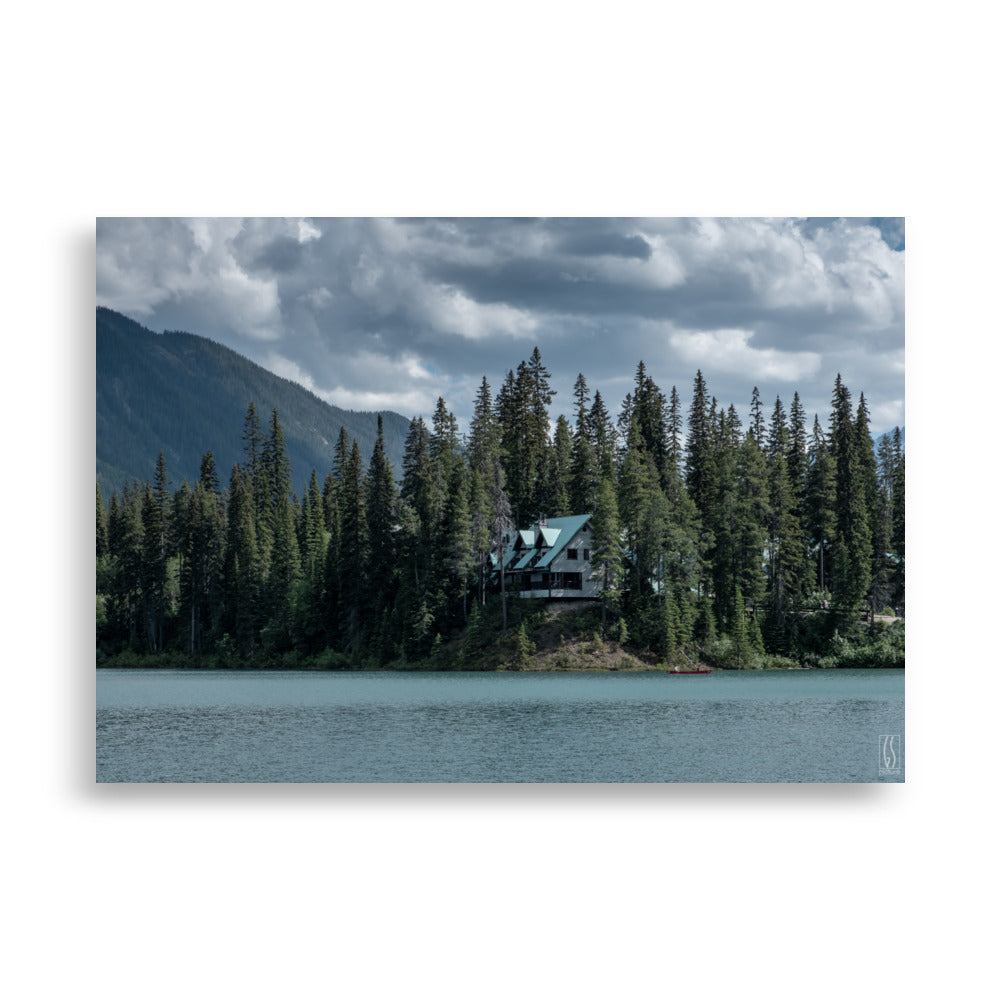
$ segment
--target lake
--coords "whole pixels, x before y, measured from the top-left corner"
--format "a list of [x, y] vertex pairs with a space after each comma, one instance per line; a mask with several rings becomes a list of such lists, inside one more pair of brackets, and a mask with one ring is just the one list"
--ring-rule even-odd
[[717, 672], [702, 676], [673, 676], [662, 673], [551, 673], [243, 672], [98, 669], [97, 674], [96, 781], [102, 782], [903, 782], [904, 670], [850, 670], [771, 672]]

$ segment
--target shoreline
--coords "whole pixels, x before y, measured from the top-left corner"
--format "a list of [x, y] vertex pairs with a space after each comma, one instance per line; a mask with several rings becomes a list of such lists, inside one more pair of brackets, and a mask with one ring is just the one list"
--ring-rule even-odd
[[[436, 664], [401, 666], [367, 666], [363, 665], [329, 666], [302, 663], [295, 665], [268, 664], [258, 665], [224, 665], [193, 662], [157, 662], [161, 657], [142, 657], [142, 663], [130, 658], [131, 662], [118, 663], [111, 660], [95, 665], [95, 670], [167, 670], [227, 673], [297, 672], [320, 673], [396, 673], [407, 674], [430, 673], [547, 673], [551, 674], [642, 673], [654, 673], [677, 676], [705, 675], [704, 671], [674, 673], [674, 667], [641, 663], [622, 666], [611, 665], [599, 667], [575, 666], [560, 667], [530, 666], [522, 668], [502, 666], [491, 668], [457, 667], [449, 668]], [[820, 667], [811, 665], [746, 667], [710, 667], [708, 673], [825, 672], [852, 669], [876, 671], [894, 669], [905, 670], [905, 664], [886, 666], [877, 665], [863, 666], [853, 665]]]

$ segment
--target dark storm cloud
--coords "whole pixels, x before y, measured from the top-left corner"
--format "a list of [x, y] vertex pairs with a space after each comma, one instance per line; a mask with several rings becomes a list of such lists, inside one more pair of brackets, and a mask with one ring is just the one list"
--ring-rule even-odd
[[610, 255], [647, 260], [652, 252], [651, 247], [641, 235], [626, 236], [616, 233], [603, 232], [605, 233], [584, 233], [569, 235], [559, 242], [559, 250], [566, 253], [585, 256], [592, 255], [599, 256]]
[[695, 370], [701, 368], [717, 398], [744, 411], [754, 384], [771, 403], [778, 394], [787, 402], [795, 390], [825, 419], [832, 381], [839, 370], [854, 392], [865, 391], [877, 429], [902, 423], [903, 275], [902, 220], [784, 219], [310, 219], [251, 219], [247, 220], [100, 220], [98, 228], [98, 300], [157, 328], [186, 329], [219, 340], [344, 407], [428, 414], [440, 394], [461, 419], [468, 419], [476, 387], [485, 374], [493, 388], [538, 344], [559, 394], [553, 412], [570, 411], [572, 383], [579, 371], [617, 409], [641, 358], [660, 386], [687, 395]]
[[[302, 264], [303, 246], [296, 240], [290, 237], [278, 236], [258, 249], [245, 261], [250, 269], [266, 270], [277, 273], [290, 273]], [[238, 248], [240, 242], [238, 238], [233, 244]]]

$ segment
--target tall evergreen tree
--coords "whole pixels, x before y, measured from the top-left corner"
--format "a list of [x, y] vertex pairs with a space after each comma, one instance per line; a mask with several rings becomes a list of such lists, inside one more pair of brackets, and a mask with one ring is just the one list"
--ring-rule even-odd
[[750, 433], [753, 441], [759, 448], [763, 448], [764, 442], [765, 423], [761, 398], [758, 387], [754, 386], [752, 394], [751, 407]]
[[815, 415], [809, 454], [804, 501], [805, 525], [811, 548], [815, 555], [815, 569], [819, 590], [824, 593], [829, 589], [832, 571], [832, 547], [836, 529], [836, 469], [826, 436], [821, 426]]
[[708, 513], [714, 491], [713, 448], [713, 421], [710, 415], [705, 380], [700, 370], [696, 373], [692, 401], [689, 413], [685, 474], [688, 492], [702, 518]]
[[475, 556], [472, 519], [469, 504], [469, 486], [470, 474], [464, 465], [459, 462], [454, 469], [449, 489], [444, 536], [446, 557], [445, 568], [451, 583], [449, 590], [452, 604], [457, 612], [460, 604], [462, 622], [467, 618], [469, 586], [475, 565]]
[[142, 504], [144, 589], [143, 598], [146, 622], [148, 646], [150, 652], [160, 652], [164, 650], [165, 634], [165, 621], [168, 611], [168, 561], [172, 551], [171, 524], [171, 499], [163, 451], [159, 452], [152, 489], [147, 485]]
[[[859, 397], [855, 423], [857, 458], [864, 491], [865, 511], [869, 524], [871, 560], [870, 575], [873, 585], [877, 576], [884, 576], [884, 562], [888, 545], [888, 530], [882, 538], [877, 538], [880, 502], [879, 493], [877, 463], [870, 431], [870, 417], [863, 391]], [[888, 592], [887, 580], [883, 580], [881, 599], [883, 604]], [[871, 604], [870, 611], [874, 614], [875, 593], [868, 593]]]
[[591, 555], [592, 579], [601, 583], [602, 628], [606, 625], [608, 609], [621, 587], [623, 568], [623, 560], [621, 548], [621, 531], [617, 501], [613, 485], [609, 477], [602, 477], [598, 484], [596, 505], [591, 523], [593, 548]]
[[224, 612], [222, 628], [231, 638], [237, 652], [244, 657], [252, 656], [259, 644], [260, 612], [260, 559], [257, 541], [252, 477], [241, 466], [235, 466], [230, 479], [224, 566], [223, 573]]
[[679, 476], [683, 453], [682, 439], [683, 435], [683, 418], [679, 396], [675, 385], [671, 389], [670, 398], [666, 415], [666, 431], [667, 459], [674, 473]]
[[793, 621], [788, 615], [803, 595], [804, 574], [808, 562], [804, 535], [797, 508], [797, 497], [789, 467], [793, 451], [790, 433], [786, 422], [780, 398], [776, 400], [767, 436], [766, 460], [767, 464], [769, 513], [767, 526], [768, 590], [768, 623], [772, 631], [772, 643], [785, 651], [786, 639]]
[[905, 456], [900, 428], [896, 427], [893, 432], [892, 441], [894, 467], [891, 478], [891, 515], [892, 525], [890, 537], [890, 547], [896, 559], [894, 597], [897, 604], [903, 603], [905, 584]]
[[134, 648], [137, 642], [143, 582], [143, 527], [141, 511], [142, 496], [136, 484], [124, 487], [120, 500], [116, 491], [112, 494], [108, 520], [108, 624], [112, 631], [113, 641], [125, 648]]
[[598, 477], [613, 477], [616, 449], [616, 435], [614, 427], [599, 390], [595, 390], [593, 401], [587, 418], [589, 434], [593, 447]]
[[263, 431], [255, 402], [251, 401], [244, 419], [243, 439], [244, 445], [244, 459], [243, 468], [248, 477], [253, 505], [255, 531], [259, 529], [265, 522], [269, 506], [270, 492], [265, 461], [266, 436]]
[[212, 632], [220, 607], [220, 578], [223, 554], [223, 526], [214, 458], [209, 451], [203, 456], [200, 477], [192, 494], [185, 523], [185, 533], [180, 542], [185, 554], [184, 571], [181, 580], [181, 616], [186, 625], [188, 653], [194, 655], [203, 651], [206, 638]]
[[640, 361], [637, 369], [633, 394], [633, 415], [638, 431], [642, 438], [643, 447], [657, 473], [661, 477], [665, 475], [669, 448], [666, 431], [666, 402], [663, 394], [646, 372], [644, 363]]
[[843, 629], [853, 630], [857, 623], [857, 609], [868, 593], [871, 580], [872, 544], [868, 513], [868, 480], [866, 463], [862, 453], [857, 426], [851, 411], [850, 393], [838, 373], [835, 383], [831, 419], [830, 442], [836, 470], [836, 532], [833, 548], [833, 595]]
[[500, 455], [500, 430], [494, 410], [490, 385], [484, 375], [475, 400], [468, 444], [468, 459], [471, 467], [483, 480], [487, 479]]
[[548, 409], [554, 393], [550, 386], [550, 374], [542, 363], [539, 349], [535, 347], [529, 361], [519, 363], [516, 377], [510, 372], [497, 398], [498, 417], [501, 433], [501, 445], [509, 495], [516, 524], [525, 523], [538, 515], [544, 478], [549, 424]]
[[566, 516], [576, 512], [571, 509], [570, 500], [570, 491], [572, 456], [573, 447], [569, 425], [564, 415], [560, 414], [557, 419], [553, 440], [547, 451], [546, 472], [542, 482], [540, 493], [542, 511], [553, 517]]
[[103, 502], [99, 482], [96, 486], [96, 557], [98, 561], [106, 556], [108, 550], [107, 517]]
[[589, 418], [589, 407], [590, 397], [586, 380], [582, 372], [577, 378], [574, 388], [574, 397], [576, 401], [576, 420], [571, 449], [569, 495], [570, 512], [578, 514], [592, 512], [595, 506], [598, 475], [592, 429]]
[[367, 522], [364, 491], [364, 472], [359, 444], [354, 440], [342, 481], [339, 485], [340, 493], [340, 547], [338, 591], [340, 596], [340, 632], [347, 650], [360, 654], [364, 635], [366, 607], [364, 597], [368, 592], [369, 582], [365, 573], [369, 563]]
[[515, 527], [511, 506], [505, 487], [505, 475], [501, 463], [497, 460], [487, 487], [490, 494], [490, 508], [493, 514], [490, 536], [491, 551], [495, 554], [499, 573], [502, 609], [502, 626], [505, 633], [508, 628], [508, 616], [505, 571], [505, 557], [510, 536]]
[[367, 600], [372, 610], [378, 613], [392, 605], [396, 588], [396, 554], [394, 550], [394, 533], [397, 521], [397, 492], [394, 474], [385, 447], [382, 414], [378, 415], [377, 436], [365, 483], [365, 508], [368, 540], [367, 549], [368, 562], [366, 572], [368, 584]]

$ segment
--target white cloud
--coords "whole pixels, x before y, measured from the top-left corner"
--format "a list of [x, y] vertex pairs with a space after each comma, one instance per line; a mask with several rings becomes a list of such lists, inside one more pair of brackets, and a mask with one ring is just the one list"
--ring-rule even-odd
[[298, 242], [304, 244], [320, 238], [322, 235], [321, 231], [305, 219], [300, 219], [297, 223], [298, 232], [297, 234]]
[[772, 379], [789, 382], [813, 376], [818, 372], [821, 364], [821, 356], [814, 352], [784, 352], [772, 348], [756, 349], [750, 343], [753, 337], [753, 331], [735, 329], [722, 329], [709, 331], [678, 331], [670, 334], [668, 341], [682, 359], [691, 364], [717, 371], [742, 374], [759, 379]]
[[98, 302], [133, 315], [156, 329], [183, 329], [219, 340], [341, 406], [394, 408], [406, 414], [430, 414], [438, 394], [466, 421], [482, 374], [496, 391], [504, 373], [538, 343], [558, 393], [551, 415], [572, 410], [572, 384], [580, 370], [613, 408], [629, 388], [639, 358], [662, 386], [684, 385], [700, 367], [718, 398], [740, 404], [755, 383], [769, 397], [793, 388], [822, 412], [838, 370], [875, 410], [903, 397], [903, 253], [890, 250], [876, 227], [858, 220], [734, 219], [615, 220], [151, 219], [98, 220]]
[[428, 296], [420, 310], [425, 320], [434, 328], [458, 335], [469, 340], [480, 340], [494, 336], [506, 336], [516, 338], [529, 338], [537, 331], [538, 321], [527, 312], [503, 303], [478, 303], [455, 288], [439, 286]]
[[870, 416], [873, 433], [878, 434], [876, 428], [904, 426], [905, 422], [904, 400], [896, 399], [874, 405], [870, 409]]
[[438, 378], [414, 353], [405, 353], [394, 359], [363, 348], [352, 355], [339, 358], [332, 385], [319, 385], [313, 375], [293, 360], [273, 352], [265, 359], [264, 366], [275, 373], [299, 384], [328, 403], [349, 410], [390, 410], [405, 415], [430, 414], [439, 395]]

